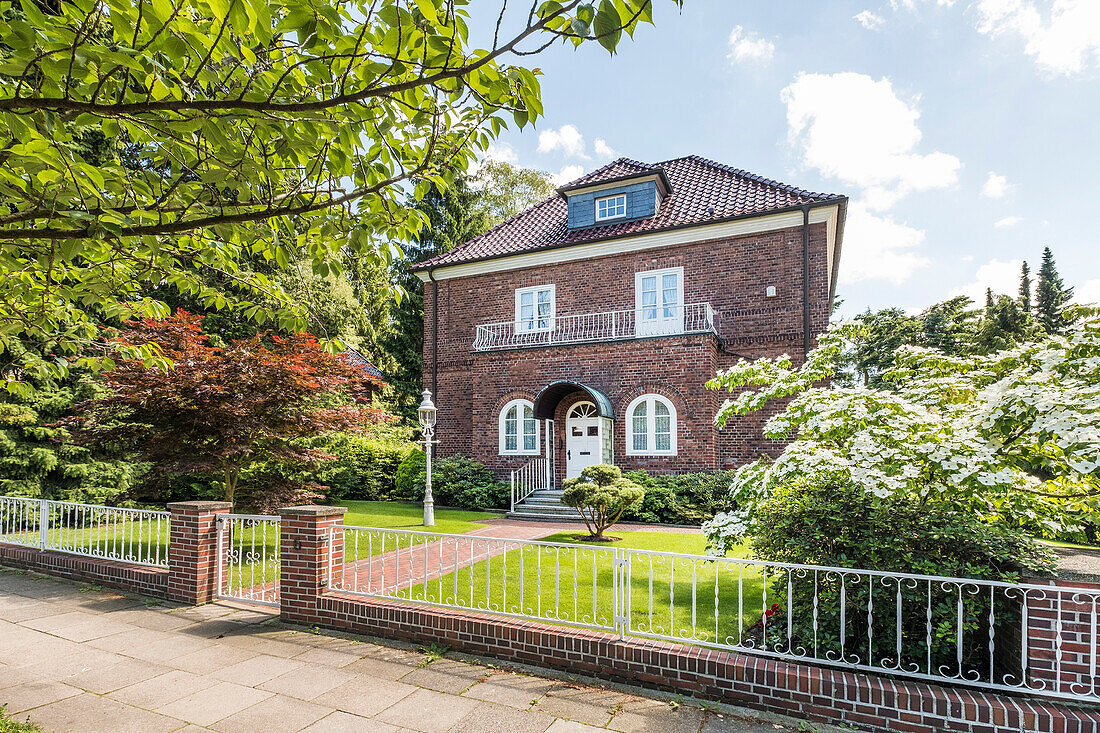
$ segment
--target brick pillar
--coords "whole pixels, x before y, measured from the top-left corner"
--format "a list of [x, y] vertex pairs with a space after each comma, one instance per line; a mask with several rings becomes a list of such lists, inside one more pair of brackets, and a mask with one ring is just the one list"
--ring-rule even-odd
[[331, 576], [339, 577], [343, 568], [343, 520], [346, 509], [342, 507], [316, 506], [280, 508], [280, 590], [281, 618], [290, 622], [310, 625], [318, 622], [316, 611], [319, 597], [329, 583]]
[[232, 507], [231, 503], [211, 501], [187, 501], [167, 504], [171, 515], [170, 528], [168, 599], [189, 604], [198, 605], [210, 602], [216, 596], [218, 551], [217, 544], [217, 516], [228, 513]]

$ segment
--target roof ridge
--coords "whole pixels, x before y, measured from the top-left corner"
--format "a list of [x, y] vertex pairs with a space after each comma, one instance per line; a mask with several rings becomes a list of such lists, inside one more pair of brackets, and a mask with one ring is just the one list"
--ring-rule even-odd
[[840, 194], [810, 191], [781, 181], [763, 176], [744, 169], [736, 168], [727, 164], [712, 160], [696, 154], [693, 154], [660, 162], [653, 165], [658, 166], [673, 162], [688, 160], [693, 160], [750, 181], [777, 188], [791, 194], [815, 199], [822, 198], [826, 199], [843, 198]]

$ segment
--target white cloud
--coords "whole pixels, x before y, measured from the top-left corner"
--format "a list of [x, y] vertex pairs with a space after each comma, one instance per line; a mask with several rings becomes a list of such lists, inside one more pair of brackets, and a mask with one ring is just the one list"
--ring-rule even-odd
[[498, 161], [505, 162], [513, 165], [517, 165], [519, 161], [518, 154], [511, 144], [506, 143], [498, 143], [490, 144], [485, 152], [484, 157]]
[[561, 186], [579, 177], [584, 174], [584, 167], [580, 165], [567, 165], [561, 169], [558, 173], [551, 175], [553, 182], [556, 186]]
[[969, 297], [980, 306], [984, 306], [986, 299], [986, 289], [991, 289], [996, 294], [1015, 296], [1019, 289], [1019, 280], [1021, 272], [1022, 260], [1014, 259], [1007, 261], [992, 259], [977, 270], [973, 281], [955, 289], [951, 292], [950, 297], [965, 295]]
[[865, 9], [852, 17], [856, 20], [867, 30], [876, 30], [884, 24], [885, 20], [882, 16], [876, 14], [869, 10]]
[[1006, 177], [991, 171], [988, 175], [988, 177], [981, 190], [981, 195], [988, 198], [1001, 198], [1005, 196], [1010, 188]]
[[1023, 218], [1018, 216], [1007, 216], [993, 223], [995, 228], [1005, 228], [1015, 226], [1019, 224], [1023, 221]]
[[615, 157], [616, 153], [602, 138], [596, 138], [594, 142], [594, 150], [596, 155], [600, 157], [609, 158]]
[[1025, 51], [1041, 67], [1055, 74], [1069, 75], [1082, 72], [1090, 63], [1100, 67], [1100, 3], [1095, 0], [1042, 0], [1041, 7], [1032, 0], [978, 0], [978, 31], [991, 36], [1010, 34], [1019, 35], [1025, 42]]
[[731, 63], [742, 62], [767, 62], [774, 56], [775, 46], [773, 42], [753, 32], [747, 32], [739, 25], [733, 28], [729, 36], [728, 43], [729, 51], [727, 58]]
[[787, 106], [788, 136], [791, 144], [800, 149], [803, 163], [823, 174], [864, 190], [866, 206], [877, 211], [885, 210], [910, 192], [949, 187], [956, 184], [961, 161], [955, 156], [938, 151], [917, 153], [922, 136], [918, 123], [920, 114], [915, 105], [902, 100], [896, 94], [889, 79], [874, 80], [870, 76], [850, 72], [829, 75], [802, 73], [780, 93]]
[[1080, 304], [1100, 304], [1100, 278], [1086, 281], [1074, 287], [1074, 296], [1073, 301]]
[[853, 201], [849, 206], [845, 228], [843, 258], [839, 279], [841, 284], [851, 284], [866, 280], [881, 279], [898, 285], [907, 280], [912, 273], [930, 263], [929, 258], [920, 253], [919, 249], [924, 241], [925, 235], [923, 231], [898, 222], [891, 217], [881, 217], [870, 212], [863, 204]]
[[890, 0], [891, 7], [896, 10], [902, 8], [909, 10], [915, 10], [918, 6], [923, 5], [930, 4], [934, 2], [936, 6], [943, 7], [950, 7], [954, 5], [955, 0]]
[[537, 152], [544, 154], [560, 149], [566, 156], [587, 159], [585, 141], [583, 136], [575, 126], [570, 124], [566, 124], [555, 130], [553, 128], [540, 132]]

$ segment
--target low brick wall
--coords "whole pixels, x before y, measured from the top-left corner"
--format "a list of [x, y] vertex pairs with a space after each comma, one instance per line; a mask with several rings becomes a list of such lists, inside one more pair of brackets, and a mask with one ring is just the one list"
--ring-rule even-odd
[[41, 551], [36, 548], [0, 543], [0, 565], [39, 572], [80, 581], [98, 584], [160, 598], [167, 597], [169, 570], [130, 563], [51, 551]]
[[291, 613], [299, 623], [420, 644], [442, 644], [460, 652], [713, 700], [796, 717], [823, 724], [853, 724], [866, 731], [1006, 733], [1024, 731], [1100, 733], [1100, 711], [1061, 703], [906, 681], [657, 641], [623, 640], [612, 634], [506, 619], [494, 616], [374, 600], [329, 592], [320, 594], [313, 610], [297, 608]]
[[[863, 731], [922, 733], [961, 731], [972, 733], [1100, 733], [1100, 710], [1052, 700], [943, 686], [657, 641], [622, 639], [613, 634], [568, 628], [489, 615], [373, 599], [326, 589], [329, 574], [338, 572], [342, 561], [342, 510], [326, 506], [282, 510], [281, 546], [282, 618], [292, 622], [426, 645], [441, 644], [461, 652], [513, 663], [542, 667], [789, 715], [816, 723], [854, 725]], [[338, 542], [330, 565], [328, 537]]]

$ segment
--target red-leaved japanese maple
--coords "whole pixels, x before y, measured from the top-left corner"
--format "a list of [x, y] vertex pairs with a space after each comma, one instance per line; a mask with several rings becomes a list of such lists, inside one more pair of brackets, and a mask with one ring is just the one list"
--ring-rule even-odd
[[[124, 361], [103, 377], [112, 394], [89, 404], [81, 432], [85, 440], [118, 440], [134, 447], [159, 475], [198, 474], [222, 482], [224, 500], [233, 502], [242, 470], [262, 461], [297, 468], [312, 468], [333, 456], [302, 444], [302, 439], [339, 431], [360, 429], [385, 419], [385, 414], [366, 405], [370, 392], [381, 383], [344, 359], [324, 351], [310, 334], [283, 335], [268, 333], [215, 346], [201, 330], [201, 318], [181, 310], [168, 319], [130, 322], [120, 338], [129, 344], [158, 343], [173, 366], [169, 369], [147, 367], [137, 361]], [[282, 473], [268, 486], [254, 486], [252, 504], [268, 509], [273, 502], [301, 500], [322, 487], [312, 482], [288, 479]], [[262, 499], [265, 492], [279, 495]]]

